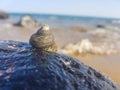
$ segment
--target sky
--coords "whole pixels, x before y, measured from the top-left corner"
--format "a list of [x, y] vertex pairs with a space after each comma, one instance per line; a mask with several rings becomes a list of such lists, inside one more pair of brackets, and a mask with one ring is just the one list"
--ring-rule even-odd
[[0, 9], [5, 11], [8, 12], [13, 12], [26, 13], [24, 12], [31, 13], [38, 13], [55, 14], [72, 15], [83, 16], [90, 16], [105, 17], [120, 18], [120, 0], [0, 0]]

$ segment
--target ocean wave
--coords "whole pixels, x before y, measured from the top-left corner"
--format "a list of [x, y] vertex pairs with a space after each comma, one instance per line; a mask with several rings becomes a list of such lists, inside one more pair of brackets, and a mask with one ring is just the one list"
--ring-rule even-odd
[[84, 39], [79, 42], [75, 44], [69, 44], [65, 46], [65, 48], [60, 50], [61, 53], [73, 55], [77, 55], [90, 54], [105, 55], [105, 54], [108, 55], [120, 52], [116, 50], [118, 49], [115, 49], [115, 45], [113, 44], [105, 43], [107, 42], [101, 43], [93, 43], [89, 40], [88, 39]]
[[113, 20], [112, 23], [120, 24], [120, 20]]

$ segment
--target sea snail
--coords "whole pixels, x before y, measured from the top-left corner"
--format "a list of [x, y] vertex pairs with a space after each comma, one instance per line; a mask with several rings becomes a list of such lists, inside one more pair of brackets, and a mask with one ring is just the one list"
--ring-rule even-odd
[[56, 44], [54, 40], [54, 38], [50, 30], [50, 29], [49, 25], [46, 24], [42, 26], [37, 30], [37, 32], [33, 34], [30, 38], [29, 43], [33, 48], [44, 50], [44, 51], [55, 52], [57, 51], [57, 47]]

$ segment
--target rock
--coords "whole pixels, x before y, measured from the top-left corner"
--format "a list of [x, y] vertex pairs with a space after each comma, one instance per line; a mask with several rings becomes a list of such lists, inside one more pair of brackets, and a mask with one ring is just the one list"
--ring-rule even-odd
[[7, 19], [8, 18], [8, 14], [3, 11], [0, 11], [0, 19]]
[[98, 24], [96, 27], [99, 28], [105, 28], [105, 26], [103, 25]]
[[38, 49], [34, 49], [27, 43], [20, 42], [14, 41], [0, 41], [0, 90], [120, 90], [120, 89], [115, 83], [108, 79], [108, 78], [97, 71], [88, 66], [87, 66], [80, 62], [76, 59], [60, 54], [50, 52], [42, 51]]
[[31, 17], [29, 16], [25, 16], [23, 17], [22, 17], [20, 21], [16, 24], [13, 25], [17, 26], [21, 26], [27, 28], [35, 27], [39, 27], [40, 25], [40, 23], [39, 23]]

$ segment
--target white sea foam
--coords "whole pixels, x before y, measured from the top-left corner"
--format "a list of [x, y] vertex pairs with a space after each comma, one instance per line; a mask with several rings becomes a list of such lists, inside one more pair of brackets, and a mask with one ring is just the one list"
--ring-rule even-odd
[[92, 35], [102, 37], [107, 34], [107, 31], [104, 29], [98, 29], [94, 30], [87, 32]]
[[120, 20], [113, 20], [112, 23], [115, 23], [120, 24]]
[[88, 39], [84, 39], [79, 42], [75, 44], [70, 44], [66, 46], [63, 50], [61, 50], [62, 53], [69, 54], [77, 54], [75, 53], [80, 54], [84, 54], [88, 53], [93, 54], [97, 54], [101, 55], [105, 54], [110, 55], [108, 54], [118, 53], [117, 49], [115, 49], [115, 45], [113, 44], [105, 43], [107, 42], [96, 44], [98, 43], [93, 43], [89, 40]]

